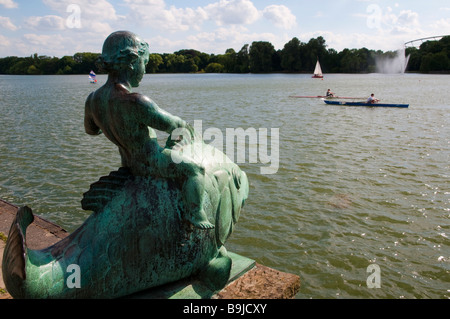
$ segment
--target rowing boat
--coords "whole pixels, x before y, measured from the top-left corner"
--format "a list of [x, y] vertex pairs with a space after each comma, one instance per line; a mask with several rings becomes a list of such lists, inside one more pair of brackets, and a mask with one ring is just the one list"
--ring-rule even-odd
[[323, 99], [326, 104], [336, 105], [349, 106], [357, 106], [376, 107], [391, 107], [408, 108], [409, 104], [397, 104], [377, 103], [373, 103], [359, 102], [355, 102], [335, 101], [331, 101]]
[[292, 95], [288, 97], [295, 98], [313, 98], [330, 99], [362, 99], [364, 98], [358, 97], [349, 97], [331, 96], [298, 96]]

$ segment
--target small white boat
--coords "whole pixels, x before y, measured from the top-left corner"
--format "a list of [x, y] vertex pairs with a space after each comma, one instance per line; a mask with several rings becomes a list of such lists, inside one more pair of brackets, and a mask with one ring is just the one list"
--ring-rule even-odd
[[313, 78], [323, 78], [323, 75], [319, 61], [318, 59], [315, 67], [314, 74], [312, 77]]

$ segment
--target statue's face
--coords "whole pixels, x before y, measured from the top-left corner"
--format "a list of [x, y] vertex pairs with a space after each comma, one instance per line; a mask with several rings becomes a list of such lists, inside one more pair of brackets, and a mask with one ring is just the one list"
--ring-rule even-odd
[[133, 71], [131, 76], [130, 77], [130, 83], [132, 87], [138, 87], [140, 82], [145, 74], [146, 66], [149, 60], [148, 54], [143, 54], [145, 55], [138, 58], [133, 66]]

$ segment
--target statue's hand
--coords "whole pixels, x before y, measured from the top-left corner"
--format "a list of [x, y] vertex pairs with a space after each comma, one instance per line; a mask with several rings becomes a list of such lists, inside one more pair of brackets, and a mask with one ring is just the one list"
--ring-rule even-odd
[[166, 148], [171, 148], [177, 144], [181, 143], [183, 140], [183, 143], [189, 143], [192, 141], [193, 137], [193, 128], [191, 127], [183, 126], [177, 128], [172, 131], [168, 138], [166, 142]]
[[189, 133], [191, 141], [192, 140], [201, 140], [202, 138], [199, 132], [196, 131], [193, 126], [186, 122], [185, 128]]
[[173, 148], [177, 143], [181, 142], [181, 136], [177, 136], [174, 138], [173, 138], [174, 136], [170, 134], [166, 142], [165, 148]]
[[166, 148], [171, 148], [177, 144], [181, 143], [186, 144], [191, 144], [195, 141], [198, 140], [202, 140], [202, 138], [200, 134], [196, 131], [195, 130], [193, 126], [186, 122], [185, 122], [179, 127], [174, 129], [169, 136], [168, 140], [166, 142]]

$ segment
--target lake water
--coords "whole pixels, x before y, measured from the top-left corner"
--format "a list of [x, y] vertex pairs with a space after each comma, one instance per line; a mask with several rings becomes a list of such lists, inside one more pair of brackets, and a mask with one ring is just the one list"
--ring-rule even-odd
[[[148, 95], [162, 108], [192, 123], [201, 120], [203, 130], [218, 128], [225, 136], [227, 128], [279, 129], [279, 147], [269, 139], [268, 144], [279, 150], [278, 169], [275, 174], [261, 174], [261, 168], [270, 166], [259, 157], [257, 163], [246, 162], [239, 165], [247, 172], [250, 182], [250, 195], [233, 234], [227, 243], [227, 249], [279, 270], [297, 274], [301, 277], [302, 286], [296, 298], [450, 298], [450, 103], [448, 99], [450, 76], [409, 74], [397, 75], [326, 75], [324, 80], [311, 79], [310, 75], [267, 75], [166, 74], [146, 76], [137, 91]], [[120, 159], [116, 147], [103, 136], [88, 136], [83, 128], [84, 102], [89, 93], [104, 83], [107, 76], [99, 76], [97, 85], [90, 84], [87, 76], [0, 76], [0, 198], [18, 205], [29, 205], [35, 213], [73, 232], [90, 214], [81, 209], [80, 201], [90, 184], [119, 167]], [[371, 93], [386, 103], [410, 103], [409, 109], [352, 107], [326, 105], [319, 99], [292, 99], [289, 95], [323, 95], [328, 88], [342, 96], [366, 97]], [[377, 265], [380, 271], [373, 274], [366, 271], [370, 265]], [[258, 145], [248, 142], [248, 153], [256, 150]], [[369, 288], [378, 282], [381, 288]]]

